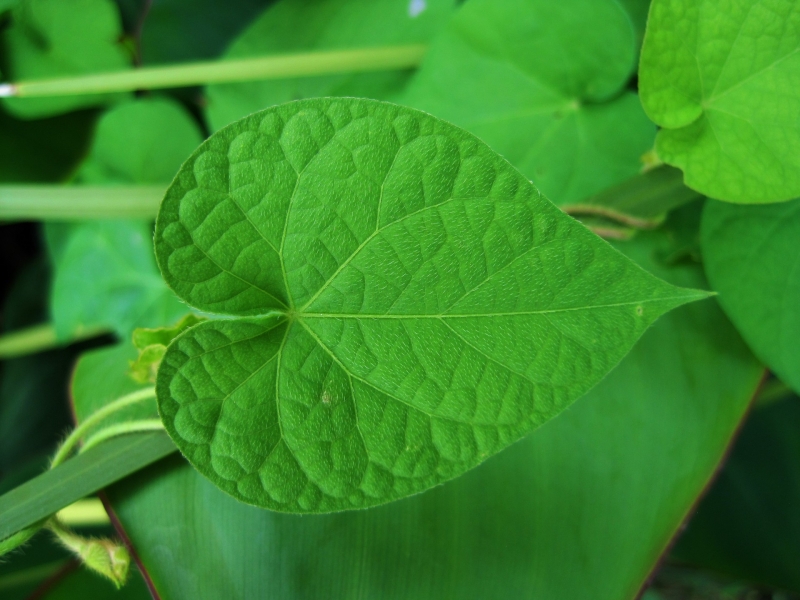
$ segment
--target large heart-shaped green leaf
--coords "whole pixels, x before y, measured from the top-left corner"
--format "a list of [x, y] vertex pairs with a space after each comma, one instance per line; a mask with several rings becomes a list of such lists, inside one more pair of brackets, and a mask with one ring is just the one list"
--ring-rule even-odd
[[558, 205], [583, 199], [637, 174], [641, 168], [640, 156], [652, 147], [655, 129], [642, 110], [636, 94], [624, 89], [635, 68], [639, 41], [630, 15], [617, 0], [515, 0], [500, 2], [493, 0], [471, 0], [461, 8], [446, 30], [434, 40], [419, 72], [402, 97], [401, 102], [430, 112], [476, 134], [517, 167]]
[[[117, 7], [112, 0], [23, 0], [12, 10], [12, 25], [3, 34], [7, 65], [4, 75], [15, 81], [79, 75], [105, 71], [119, 71], [130, 67], [130, 57], [120, 42], [121, 26]], [[5, 105], [12, 113], [24, 118], [35, 118], [62, 113], [76, 108], [100, 104], [119, 99], [120, 95], [99, 95], [95, 94], [40, 98], [3, 98]]]
[[[761, 368], [713, 301], [682, 307], [664, 317], [650, 329], [614, 372], [568, 410], [535, 433], [467, 475], [427, 493], [370, 510], [300, 517], [255, 509], [229, 498], [177, 457], [111, 488], [109, 497], [162, 600], [214, 600], [222, 596], [278, 598], [292, 600], [315, 598], [379, 598], [389, 600], [438, 600], [442, 598], [590, 598], [598, 600], [633, 598], [676, 529], [712, 476], [760, 378]], [[648, 269], [678, 285], [705, 287], [701, 267], [687, 262], [667, 267], [655, 258], [670, 249], [666, 233], [644, 233], [618, 246]], [[125, 378], [126, 361], [117, 365], [95, 362], [97, 378]], [[83, 393], [73, 393], [77, 408], [92, 401], [92, 387], [86, 386]]]
[[550, 203], [518, 171], [471, 134], [422, 112], [371, 100], [317, 99], [285, 104], [248, 117], [211, 136], [185, 163], [166, 195], [156, 223], [156, 255], [166, 281], [184, 301], [199, 309], [239, 317], [202, 323], [177, 338], [168, 348], [156, 379], [160, 411], [168, 432], [191, 462], [225, 491], [249, 503], [284, 511], [321, 512], [369, 506], [418, 492], [463, 473], [560, 412], [610, 371], [658, 315], [706, 294], [674, 287], [648, 274]]
[[[239, 58], [308, 51], [378, 47], [426, 42], [442, 26], [453, 12], [456, 0], [425, 0], [421, 1], [391, 0], [281, 0], [266, 10], [229, 48], [224, 58]], [[397, 96], [410, 77], [409, 70], [369, 73], [341, 74], [335, 75], [215, 85], [207, 87], [207, 113], [212, 129], [217, 129], [256, 111], [285, 102], [302, 98], [325, 96], [353, 96], [390, 100]]]
[[684, 170], [686, 184], [711, 197], [734, 202], [749, 203], [783, 201], [800, 195], [800, 68], [800, 3], [789, 0], [653, 0], [640, 63], [640, 87], [643, 103], [648, 115], [663, 128], [657, 136], [657, 153], [664, 161]]
[[702, 233], [702, 251], [708, 276], [714, 290], [718, 291], [721, 305], [758, 357], [784, 381], [800, 393], [800, 313], [797, 309], [800, 302], [800, 253], [797, 248], [800, 237], [800, 199], [789, 202], [770, 206], [740, 206], [719, 202], [709, 202], [704, 210]]

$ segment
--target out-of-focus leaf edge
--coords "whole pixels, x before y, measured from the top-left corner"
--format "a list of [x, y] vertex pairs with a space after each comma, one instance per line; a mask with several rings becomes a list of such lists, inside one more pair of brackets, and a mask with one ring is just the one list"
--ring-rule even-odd
[[769, 371], [764, 369], [761, 377], [752, 394], [748, 405], [720, 457], [715, 468], [709, 476], [705, 484], [689, 507], [671, 535], [667, 540], [636, 595], [634, 600], [640, 600], [653, 581], [658, 570], [667, 559], [671, 550], [697, 510], [701, 502], [711, 488], [721, 472], [746, 421], [763, 387], [769, 376]]

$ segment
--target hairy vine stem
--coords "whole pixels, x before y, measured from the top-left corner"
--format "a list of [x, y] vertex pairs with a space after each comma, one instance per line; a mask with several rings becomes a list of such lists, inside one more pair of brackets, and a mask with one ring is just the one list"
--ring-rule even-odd
[[[148, 399], [155, 398], [155, 387], [148, 387], [126, 395], [112, 402], [95, 412], [74, 429], [61, 446], [54, 457], [51, 463], [51, 469], [64, 462], [78, 445], [80, 441], [89, 430], [107, 417], [116, 412], [131, 405], [141, 402]], [[108, 435], [103, 439], [108, 439]]]

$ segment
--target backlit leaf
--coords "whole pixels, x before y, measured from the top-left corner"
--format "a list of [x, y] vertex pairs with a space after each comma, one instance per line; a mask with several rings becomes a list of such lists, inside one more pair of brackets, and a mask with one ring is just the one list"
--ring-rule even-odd
[[317, 99], [285, 104], [247, 117], [212, 136], [187, 160], [166, 195], [156, 224], [156, 255], [166, 281], [183, 300], [198, 309], [238, 317], [201, 323], [177, 338], [168, 348], [157, 377], [159, 408], [167, 430], [190, 461], [221, 488], [246, 502], [283, 511], [322, 512], [370, 506], [418, 492], [465, 472], [562, 411], [615, 366], [644, 331], [659, 315], [706, 293], [677, 288], [648, 274], [550, 203], [523, 175], [471, 134], [424, 113], [377, 101]]
[[635, 68], [639, 42], [630, 16], [616, 0], [515, 0], [500, 2], [493, 0], [473, 0], [463, 5], [446, 30], [434, 40], [419, 72], [399, 101], [446, 119], [476, 134], [523, 172], [542, 192], [559, 205], [580, 200], [637, 174], [641, 168], [640, 156], [652, 147], [655, 129], [643, 112], [636, 94], [624, 89]]
[[656, 149], [661, 159], [684, 170], [687, 185], [713, 198], [742, 203], [784, 201], [800, 195], [800, 129], [797, 125], [800, 114], [800, 4], [792, 0], [653, 0], [640, 65], [640, 88], [645, 111], [663, 129], [658, 133]]

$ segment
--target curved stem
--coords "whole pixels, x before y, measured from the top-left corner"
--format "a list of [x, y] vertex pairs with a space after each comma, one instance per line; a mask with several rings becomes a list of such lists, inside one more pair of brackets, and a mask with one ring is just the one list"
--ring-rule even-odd
[[45, 525], [46, 521], [42, 521], [18, 532], [1, 541], [0, 542], [0, 557], [8, 553], [27, 542]]
[[101, 430], [89, 438], [82, 446], [80, 452], [83, 452], [110, 438], [125, 434], [145, 431], [164, 430], [163, 422], [159, 419], [145, 419], [120, 423], [112, 425]]
[[57, 452], [52, 461], [51, 468], [53, 468], [64, 462], [76, 447], [87, 431], [110, 415], [126, 407], [148, 399], [155, 398], [155, 387], [148, 387], [122, 397], [114, 401], [95, 412], [79, 425], [67, 438]]

